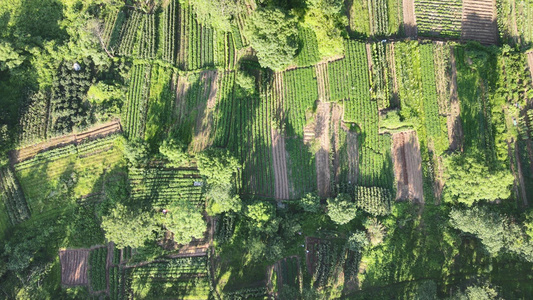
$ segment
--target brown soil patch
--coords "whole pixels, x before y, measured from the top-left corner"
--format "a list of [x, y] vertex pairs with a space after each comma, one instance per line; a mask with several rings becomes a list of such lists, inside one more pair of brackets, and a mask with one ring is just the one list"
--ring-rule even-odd
[[318, 260], [318, 253], [317, 255], [318, 245], [319, 245], [321, 240], [318, 238], [311, 237], [307, 237], [305, 238], [306, 260], [306, 264], [308, 272], [308, 274], [314, 274], [316, 268], [316, 264]]
[[474, 40], [484, 44], [496, 44], [498, 41], [498, 29], [496, 19], [497, 18], [495, 0], [464, 0], [463, 3], [462, 28], [462, 39], [467, 40]]
[[417, 29], [415, 12], [414, 5], [414, 0], [403, 0], [403, 13], [404, 29], [406, 36], [411, 37], [417, 37]]
[[419, 144], [417, 136], [414, 131], [408, 131], [397, 133], [392, 135], [393, 141], [392, 149], [394, 172], [397, 183], [397, 191], [396, 200], [411, 200], [418, 203], [424, 203], [423, 196], [423, 185], [422, 176], [421, 157]]
[[178, 115], [177, 118], [178, 118], [177, 123], [179, 124], [181, 121], [182, 113], [186, 104], [186, 96], [189, 90], [190, 86], [190, 85], [187, 79], [187, 76], [178, 76], [176, 86], [175, 84], [176, 92], [176, 111]]
[[12, 152], [11, 157], [13, 163], [18, 163], [31, 158], [37, 154], [44, 151], [72, 144], [77, 144], [87, 139], [94, 139], [122, 131], [119, 119], [110, 122], [94, 126], [86, 131], [79, 133], [75, 133], [50, 139], [50, 140], [20, 149]]
[[456, 62], [453, 49], [451, 46], [451, 71], [450, 94], [450, 111], [447, 118], [447, 128], [450, 147], [448, 148], [452, 151], [455, 151], [459, 149], [462, 151], [463, 139], [463, 133], [462, 126], [460, 118], [460, 103], [458, 98], [457, 85], [457, 77]]
[[73, 250], [60, 250], [59, 255], [61, 266], [61, 284], [69, 286], [84, 285], [88, 285], [88, 267], [89, 249], [77, 249]]
[[[438, 156], [436, 156], [434, 160], [435, 167], [434, 174], [434, 184], [433, 188], [435, 197], [435, 205], [439, 205], [441, 201], [445, 181], [444, 176], [444, 167], [442, 159], [442, 157]], [[433, 140], [428, 143], [428, 148], [431, 153], [435, 153]]]
[[449, 54], [449, 46], [441, 41], [435, 42], [434, 54], [435, 77], [436, 87], [438, 98], [439, 114], [447, 116], [449, 111], [450, 93], [451, 92], [449, 71], [450, 67]]
[[207, 102], [203, 102], [198, 105], [197, 110], [199, 114], [196, 123], [192, 146], [195, 152], [200, 152], [211, 145], [213, 141], [212, 133], [214, 125], [214, 111], [216, 102], [217, 82], [218, 75], [217, 71], [205, 71], [201, 73], [200, 81], [204, 83], [203, 98], [208, 98]]
[[330, 149], [330, 137], [329, 133], [330, 119], [330, 105], [326, 102], [319, 102], [317, 109], [316, 123], [315, 128], [315, 136], [320, 144], [320, 148], [315, 156], [317, 179], [317, 185], [320, 197], [323, 198], [327, 198], [330, 193], [330, 161], [329, 157]]
[[328, 62], [321, 62], [315, 66], [315, 70], [318, 84], [318, 91], [319, 101], [322, 101], [327, 102], [330, 100], [329, 89]]
[[531, 51], [527, 53], [527, 58], [530, 74], [533, 81], [533, 51]]

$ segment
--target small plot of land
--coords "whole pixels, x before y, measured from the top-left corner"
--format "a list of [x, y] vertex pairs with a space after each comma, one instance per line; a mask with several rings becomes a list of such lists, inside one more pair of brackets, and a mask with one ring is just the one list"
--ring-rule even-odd
[[465, 0], [463, 3], [462, 28], [462, 39], [469, 40], [474, 40], [484, 44], [496, 44], [498, 41], [498, 30], [496, 20], [496, 12], [495, 1], [491, 0]]
[[347, 146], [348, 162], [349, 169], [348, 174], [348, 179], [349, 183], [355, 183], [357, 179], [358, 171], [359, 159], [357, 145], [358, 147], [357, 134], [352, 132], [347, 132], [346, 141]]
[[119, 120], [115, 120], [110, 122], [99, 125], [81, 133], [74, 133], [69, 135], [53, 138], [47, 141], [14, 151], [11, 156], [13, 163], [18, 163], [33, 157], [38, 153], [46, 151], [46, 150], [63, 146], [70, 144], [77, 144], [86, 139], [93, 139], [109, 135], [115, 133], [120, 132], [121, 128]]
[[285, 138], [277, 129], [273, 128], [271, 129], [272, 135], [272, 146], [274, 170], [275, 184], [275, 196], [277, 200], [284, 199], [289, 199], [290, 196], [289, 191], [289, 184], [288, 177], [286, 156], [287, 154], [285, 146]]
[[319, 100], [322, 101], [329, 101], [329, 87], [328, 64], [327, 62], [323, 62], [316, 65], [315, 68], [318, 86], [318, 92]]
[[329, 157], [330, 143], [329, 127], [330, 123], [330, 106], [328, 102], [319, 102], [317, 110], [315, 133], [316, 138], [320, 144], [320, 148], [316, 154], [315, 158], [316, 162], [317, 184], [319, 194], [321, 198], [327, 198], [330, 190], [330, 161]]
[[412, 131], [396, 133], [392, 135], [393, 140], [392, 151], [393, 156], [394, 172], [397, 183], [397, 191], [396, 200], [411, 200], [419, 203], [423, 203], [423, 187], [421, 161], [421, 157], [418, 139], [416, 133]]
[[453, 151], [460, 149], [462, 150], [462, 138], [463, 140], [462, 126], [460, 118], [460, 103], [458, 98], [457, 83], [457, 73], [455, 57], [453, 53], [453, 47], [451, 50], [451, 69], [452, 77], [451, 75], [450, 96], [450, 110], [447, 119], [448, 137], [450, 145], [450, 150]]
[[342, 143], [340, 139], [340, 132], [342, 124], [341, 122], [342, 118], [342, 108], [339, 104], [331, 103], [331, 117], [330, 132], [332, 136], [331, 140], [332, 142], [331, 149], [334, 154], [333, 161], [332, 160], [334, 179], [337, 184], [340, 182], [341, 164], [341, 145]]
[[403, 0], [403, 16], [405, 35], [409, 37], [416, 37], [418, 33], [417, 24], [415, 13], [414, 0]]
[[284, 286], [289, 286], [293, 288], [299, 289], [302, 278], [302, 274], [300, 270], [300, 260], [298, 256], [292, 256], [285, 258], [278, 261], [267, 269], [267, 288], [270, 294], [279, 292]]
[[318, 238], [310, 237], [306, 237], [305, 240], [306, 258], [306, 262], [307, 270], [309, 274], [313, 274], [315, 273], [317, 258], [318, 245], [320, 244], [321, 240]]
[[217, 71], [204, 71], [201, 76], [201, 81], [211, 83], [206, 85], [203, 91], [203, 97], [207, 99], [207, 103], [204, 102], [200, 103], [197, 109], [199, 114], [197, 120], [194, 137], [193, 138], [193, 148], [195, 152], [200, 152], [212, 144], [212, 136], [214, 120], [214, 111], [216, 102], [217, 82], [218, 75]]
[[527, 58], [530, 74], [533, 81], [533, 51], [531, 51], [527, 53]]
[[461, 25], [462, 9], [461, 0], [446, 1], [444, 0], [416, 0], [415, 2], [416, 20], [419, 34], [422, 35], [439, 36], [439, 35], [455, 37], [459, 37], [461, 33]]
[[77, 249], [75, 250], [60, 250], [59, 254], [61, 266], [61, 283], [64, 285], [74, 286], [77, 285], [88, 285], [88, 273], [87, 271], [88, 267], [89, 249]]

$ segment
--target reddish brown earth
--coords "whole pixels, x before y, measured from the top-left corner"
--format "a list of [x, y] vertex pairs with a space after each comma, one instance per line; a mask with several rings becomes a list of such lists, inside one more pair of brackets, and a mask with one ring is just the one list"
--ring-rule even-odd
[[462, 30], [462, 39], [469, 40], [474, 40], [484, 44], [496, 44], [498, 41], [498, 34], [496, 6], [495, 0], [464, 0], [463, 3]]
[[320, 148], [315, 155], [317, 180], [317, 184], [319, 195], [323, 199], [328, 197], [330, 190], [330, 161], [329, 157], [330, 147], [330, 137], [329, 133], [330, 119], [330, 106], [328, 102], [319, 102], [317, 110], [315, 129], [315, 136], [320, 144]]
[[87, 139], [94, 139], [112, 134], [121, 131], [120, 121], [118, 119], [110, 122], [98, 125], [95, 126], [86, 131], [79, 133], [73, 133], [69, 135], [53, 138], [47, 141], [23, 148], [12, 152], [11, 157], [14, 164], [31, 158], [40, 152], [55, 148], [72, 144], [77, 144]]
[[456, 62], [454, 54], [453, 48], [451, 48], [451, 79], [450, 90], [450, 111], [447, 117], [447, 125], [449, 142], [450, 146], [449, 148], [451, 151], [462, 150], [463, 139], [463, 135], [462, 126], [460, 118], [460, 103], [458, 98], [457, 85], [457, 77]]
[[414, 5], [414, 0], [403, 0], [403, 13], [404, 27], [406, 36], [411, 37], [417, 37], [417, 29], [415, 12]]
[[60, 250], [59, 255], [61, 266], [61, 284], [71, 286], [82, 285], [88, 285], [88, 271], [87, 273], [88, 265], [89, 249], [76, 249], [74, 250]]
[[410, 200], [419, 203], [424, 203], [423, 196], [423, 186], [420, 148], [417, 136], [414, 130], [392, 134], [393, 141], [392, 152], [395, 178], [397, 182], [397, 191], [396, 200]]

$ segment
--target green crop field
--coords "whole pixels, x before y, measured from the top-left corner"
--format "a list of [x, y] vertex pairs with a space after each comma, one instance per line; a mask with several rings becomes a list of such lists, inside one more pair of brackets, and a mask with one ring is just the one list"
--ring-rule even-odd
[[33, 1], [9, 0], [0, 7], [0, 299], [533, 299], [533, 22], [532, 1], [413, 0], [315, 0], [285, 1], [265, 0]]

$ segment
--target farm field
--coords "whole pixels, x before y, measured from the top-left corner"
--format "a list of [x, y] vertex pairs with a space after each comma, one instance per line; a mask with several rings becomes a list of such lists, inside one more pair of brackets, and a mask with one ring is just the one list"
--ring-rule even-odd
[[9, 299], [478, 299], [530, 299], [533, 295], [533, 96], [532, 4], [523, 0], [374, 0], [230, 1], [214, 0], [86, 1], [44, 0], [39, 2], [12, 0], [0, 7], [0, 176], [0, 296]]

